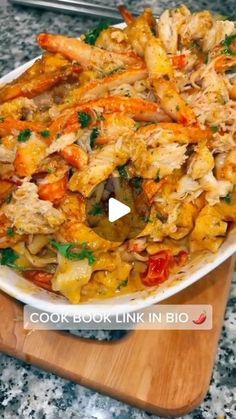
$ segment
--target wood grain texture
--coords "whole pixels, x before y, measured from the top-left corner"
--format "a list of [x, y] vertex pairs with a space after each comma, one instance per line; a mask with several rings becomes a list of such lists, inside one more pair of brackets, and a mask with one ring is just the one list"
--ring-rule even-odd
[[156, 414], [164, 416], [177, 416], [182, 415], [194, 409], [203, 400], [208, 388], [220, 333], [231, 280], [233, 271], [234, 262], [232, 257], [211, 273], [181, 293], [169, 299], [164, 303], [177, 304], [213, 304], [213, 329], [209, 331], [132, 331], [124, 338], [115, 342], [101, 342], [79, 338], [63, 332], [49, 331], [35, 331], [30, 333], [22, 328], [22, 305], [5, 294], [0, 293], [0, 310], [1, 314], [0, 333], [0, 350], [30, 363], [108, 395]]

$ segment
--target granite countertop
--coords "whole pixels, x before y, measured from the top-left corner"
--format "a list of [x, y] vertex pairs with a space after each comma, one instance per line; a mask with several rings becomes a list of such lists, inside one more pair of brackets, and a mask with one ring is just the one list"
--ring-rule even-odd
[[[8, 419], [12, 418], [57, 419], [79, 418], [84, 419], [149, 419], [159, 419], [143, 411], [131, 407], [108, 397], [104, 396], [73, 383], [2, 354], [0, 358], [0, 418]], [[21, 7], [13, 7], [7, 4], [7, 0], [0, 0], [0, 43], [1, 47], [0, 60], [0, 76], [5, 74], [40, 53], [35, 41], [35, 33], [42, 31], [47, 31], [77, 35], [94, 26], [94, 21], [84, 17], [77, 17]], [[184, 418], [187, 419], [211, 419], [236, 418], [236, 292], [236, 277], [234, 277], [232, 288], [226, 311], [224, 325], [221, 337], [212, 379], [208, 394], [199, 408]], [[235, 16], [235, 0], [218, 1], [202, 0], [194, 1], [190, 0], [185, 2], [193, 9], [209, 8], [231, 17]], [[150, 0], [145, 2], [153, 7], [158, 15], [167, 5], [164, 0]], [[130, 0], [126, 3], [135, 9], [143, 7], [144, 3], [138, 0]], [[179, 2], [169, 1], [168, 8], [177, 4]], [[121, 2], [113, 0], [108, 3], [110, 5]], [[100, 3], [108, 4], [106, 0], [100, 0]], [[97, 337], [102, 338], [102, 331]]]

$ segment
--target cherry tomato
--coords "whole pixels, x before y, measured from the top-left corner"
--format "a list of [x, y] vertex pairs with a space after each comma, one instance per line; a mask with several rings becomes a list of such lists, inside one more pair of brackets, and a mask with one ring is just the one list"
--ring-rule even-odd
[[164, 250], [152, 255], [149, 259], [147, 268], [141, 276], [142, 283], [148, 286], [153, 286], [161, 283], [167, 280], [170, 272], [170, 268], [174, 265], [175, 261], [171, 251], [169, 250]]
[[34, 284], [47, 290], [51, 290], [51, 281], [53, 277], [53, 275], [54, 274], [43, 271], [33, 270], [28, 270], [30, 271], [26, 271], [23, 273], [24, 277], [34, 283]]
[[28, 270], [24, 271], [24, 277], [34, 282], [35, 281], [42, 283], [51, 283], [51, 280], [53, 276], [53, 274], [48, 272], [36, 270]]

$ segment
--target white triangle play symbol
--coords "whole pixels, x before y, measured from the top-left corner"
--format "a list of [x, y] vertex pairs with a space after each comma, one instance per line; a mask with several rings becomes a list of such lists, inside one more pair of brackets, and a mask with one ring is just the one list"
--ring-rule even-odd
[[112, 198], [110, 198], [108, 202], [108, 218], [110, 222], [113, 222], [121, 218], [131, 212], [131, 211], [130, 207], [129, 207], [116, 199]]

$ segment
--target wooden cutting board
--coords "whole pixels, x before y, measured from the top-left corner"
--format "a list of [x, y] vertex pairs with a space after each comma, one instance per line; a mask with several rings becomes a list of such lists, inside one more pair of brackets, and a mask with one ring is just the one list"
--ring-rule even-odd
[[128, 333], [126, 337], [114, 342], [101, 342], [79, 338], [64, 332], [48, 331], [25, 331], [22, 326], [22, 304], [0, 292], [0, 309], [1, 313], [0, 332], [0, 350], [13, 356], [108, 395], [156, 414], [164, 416], [177, 416], [185, 414], [199, 405], [207, 392], [211, 375], [224, 315], [234, 264], [233, 257], [186, 290], [168, 300], [172, 304], [213, 304], [213, 329], [209, 331], [135, 331]]

